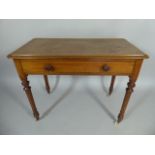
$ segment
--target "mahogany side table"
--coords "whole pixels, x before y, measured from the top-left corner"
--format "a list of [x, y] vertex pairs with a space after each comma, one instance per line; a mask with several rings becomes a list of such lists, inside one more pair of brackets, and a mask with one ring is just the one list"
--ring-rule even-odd
[[112, 76], [111, 84], [109, 90], [109, 94], [111, 94], [113, 89], [114, 82], [117, 75], [124, 76], [128, 76], [129, 80], [124, 98], [117, 121], [118, 123], [122, 121], [130, 98], [132, 92], [144, 59], [149, 57], [144, 53], [137, 48], [126, 40], [121, 38], [82, 38], [84, 39], [78, 38], [35, 38], [14, 52], [8, 55], [9, 58], [12, 58], [15, 64], [18, 74], [20, 78], [31, 107], [35, 118], [39, 121], [39, 113], [37, 110], [31, 90], [28, 79], [27, 78], [29, 74], [39, 74], [44, 75], [44, 78], [47, 92], [49, 93], [50, 89], [47, 75], [108, 75]]

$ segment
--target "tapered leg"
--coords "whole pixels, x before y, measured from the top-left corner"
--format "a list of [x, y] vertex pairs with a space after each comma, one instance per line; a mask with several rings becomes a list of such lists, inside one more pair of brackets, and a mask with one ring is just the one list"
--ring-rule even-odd
[[50, 93], [50, 88], [48, 79], [47, 75], [44, 75], [45, 86], [48, 93]]
[[31, 87], [29, 85], [29, 81], [27, 80], [27, 76], [23, 79], [22, 80], [22, 84], [24, 88], [24, 90], [26, 94], [32, 109], [34, 116], [36, 119], [37, 120], [39, 120], [39, 112], [37, 110], [34, 100], [31, 90]]
[[122, 121], [123, 120], [126, 109], [131, 95], [133, 91], [133, 89], [135, 86], [135, 80], [134, 80], [130, 77], [129, 79], [128, 86], [126, 90], [126, 92], [123, 102], [120, 112], [118, 116], [118, 120], [117, 121], [118, 123]]
[[109, 89], [109, 95], [111, 95], [113, 91], [114, 84], [116, 76], [112, 76], [111, 81], [111, 83]]

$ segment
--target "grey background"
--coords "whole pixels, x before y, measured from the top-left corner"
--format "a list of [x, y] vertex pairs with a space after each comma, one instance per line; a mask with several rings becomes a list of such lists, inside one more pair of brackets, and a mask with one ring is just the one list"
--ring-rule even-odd
[[[155, 36], [155, 20], [43, 20], [0, 20], [0, 134], [155, 134], [155, 102], [154, 104], [155, 88], [154, 80], [155, 74], [154, 68], [155, 62], [155, 48], [154, 44]], [[115, 88], [112, 96], [107, 96], [107, 92], [110, 80], [110, 77], [92, 76], [49, 76], [52, 92], [49, 96], [44, 89], [44, 82], [41, 76], [30, 76], [29, 78], [36, 103], [42, 119], [38, 123], [34, 120], [27, 100], [21, 86], [12, 61], [7, 59], [5, 56], [31, 39], [37, 37], [106, 37], [122, 37], [127, 39], [149, 55], [151, 59], [145, 60], [134, 92], [131, 98], [124, 121], [119, 126], [115, 126], [114, 123], [117, 117], [124, 95], [124, 93], [128, 79], [125, 77], [118, 77], [115, 84]]]

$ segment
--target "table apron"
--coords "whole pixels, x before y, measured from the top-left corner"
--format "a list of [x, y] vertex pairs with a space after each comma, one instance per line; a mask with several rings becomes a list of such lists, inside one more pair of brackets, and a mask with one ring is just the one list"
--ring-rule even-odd
[[54, 75], [130, 75], [132, 74], [135, 62], [135, 61], [128, 60], [124, 61], [118, 60], [113, 60], [93, 61], [71, 61], [73, 60], [67, 61], [48, 60], [50, 59], [46, 60], [21, 60], [21, 65], [24, 73], [29, 74], [35, 74]]

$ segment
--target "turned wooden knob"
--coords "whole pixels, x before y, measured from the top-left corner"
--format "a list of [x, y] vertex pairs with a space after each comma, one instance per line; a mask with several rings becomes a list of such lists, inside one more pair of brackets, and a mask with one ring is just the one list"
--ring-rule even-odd
[[109, 72], [110, 68], [106, 63], [103, 67], [103, 70], [107, 72], [108, 70]]
[[54, 69], [54, 67], [52, 65], [48, 64], [44, 66], [44, 69], [47, 71], [53, 71]]

